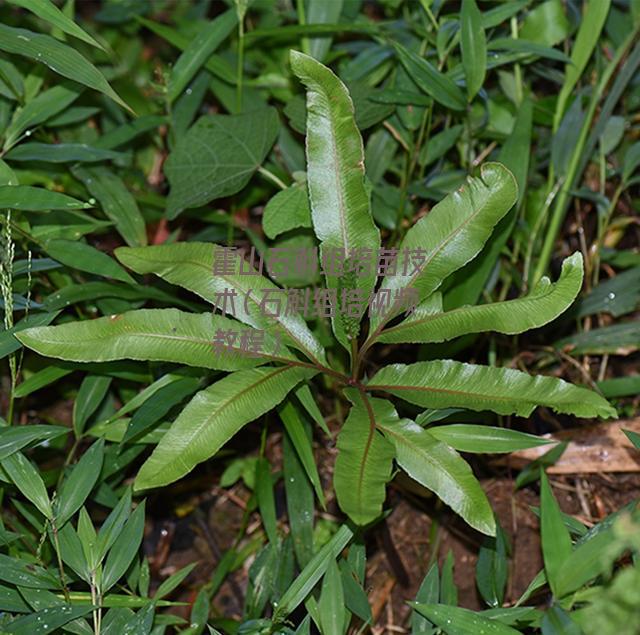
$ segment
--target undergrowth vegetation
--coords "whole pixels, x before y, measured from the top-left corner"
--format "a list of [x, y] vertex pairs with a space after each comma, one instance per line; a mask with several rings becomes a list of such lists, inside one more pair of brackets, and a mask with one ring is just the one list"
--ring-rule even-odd
[[[0, 7], [0, 284], [2, 296], [0, 435], [0, 633], [150, 634], [173, 633], [373, 633], [605, 635], [640, 633], [639, 513], [633, 500], [593, 520], [563, 512], [547, 471], [567, 449], [546, 432], [637, 414], [640, 281], [638, 198], [640, 155], [640, 3], [635, 0], [511, 0], [507, 2], [423, 0], [106, 0], [99, 2], [9, 0]], [[512, 505], [524, 487], [539, 498], [528, 514], [539, 521], [540, 569], [521, 593], [513, 593], [512, 533], [487, 491], [493, 476], [508, 479]], [[422, 531], [426, 553], [411, 581], [403, 565], [418, 552], [397, 550], [389, 533], [389, 521], [402, 504]], [[474, 546], [474, 598], [459, 598], [453, 553], [440, 549], [443, 533], [454, 527]], [[188, 541], [208, 543], [208, 556], [162, 568], [173, 548], [162, 521], [189, 525]], [[400, 609], [376, 581], [370, 563], [382, 551], [400, 587]], [[538, 455], [512, 480], [511, 454], [538, 448]], [[629, 453], [640, 447], [640, 436], [628, 429]], [[214, 522], [206, 516], [211, 505], [223, 505]], [[215, 533], [231, 536], [220, 549]], [[227, 587], [235, 602], [221, 601]]]

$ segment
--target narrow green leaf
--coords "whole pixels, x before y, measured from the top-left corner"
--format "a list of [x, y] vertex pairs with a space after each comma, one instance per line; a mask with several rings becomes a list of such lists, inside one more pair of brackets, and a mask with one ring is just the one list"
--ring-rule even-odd
[[342, 525], [329, 541], [323, 546], [298, 576], [293, 583], [282, 596], [275, 607], [273, 621], [277, 622], [287, 616], [296, 609], [298, 605], [304, 601], [326, 571], [330, 563], [334, 561], [351, 540], [354, 534], [347, 525]]
[[482, 15], [476, 4], [475, 0], [462, 0], [460, 19], [461, 23], [461, 47], [462, 61], [466, 78], [468, 100], [471, 101], [482, 87], [486, 73], [486, 61], [487, 55], [486, 38], [482, 22]]
[[19, 427], [10, 426], [0, 427], [0, 459], [3, 459], [20, 450], [30, 444], [47, 440], [51, 440], [69, 432], [68, 428], [62, 426], [48, 425], [36, 425], [21, 426]]
[[476, 583], [479, 591], [486, 603], [492, 607], [500, 607], [503, 603], [508, 574], [508, 545], [507, 536], [496, 519], [496, 536], [485, 538], [479, 552], [476, 567]]
[[81, 87], [70, 82], [61, 82], [60, 84], [42, 92], [32, 99], [22, 108], [16, 111], [11, 122], [4, 133], [5, 139], [3, 149], [6, 151], [15, 145], [23, 133], [30, 135], [33, 127], [48, 120], [66, 109], [74, 100], [78, 98], [82, 91]]
[[393, 43], [399, 60], [418, 87], [437, 102], [448, 108], [458, 111], [464, 110], [467, 102], [461, 90], [454, 81], [439, 71], [428, 61], [398, 43]]
[[147, 244], [145, 222], [139, 209], [135, 199], [118, 176], [106, 167], [82, 168], [78, 167], [72, 170], [74, 176], [82, 181], [89, 191], [99, 202], [105, 214], [114, 224], [116, 228], [127, 244], [132, 247], [143, 246]]
[[91, 564], [95, 565], [101, 563], [120, 535], [125, 524], [130, 517], [131, 513], [131, 490], [128, 486], [125, 493], [107, 517], [97, 534], [95, 546], [95, 561]]
[[333, 482], [338, 502], [342, 510], [357, 524], [364, 525], [376, 519], [381, 513], [386, 494], [386, 483], [390, 480], [394, 453], [393, 445], [376, 429], [376, 420], [383, 416], [389, 416], [390, 403], [380, 400], [375, 400], [362, 397], [357, 391], [349, 389], [346, 393], [353, 405], [340, 431], [337, 441], [338, 454], [334, 468]]
[[[438, 566], [437, 562], [434, 562], [429, 569], [422, 582], [416, 596], [416, 602], [422, 604], [431, 604], [438, 603], [440, 595], [440, 584]], [[411, 635], [432, 635], [434, 630], [432, 623], [414, 609], [411, 616]]]
[[33, 186], [19, 185], [9, 185], [5, 186], [0, 186], [0, 209], [9, 209], [38, 212], [38, 211], [61, 210], [84, 209], [91, 207], [91, 205], [74, 198], [61, 193]]
[[95, 412], [105, 396], [111, 383], [112, 378], [108, 376], [94, 375], [88, 375], [83, 380], [81, 384], [74, 404], [73, 415], [73, 425], [76, 436], [81, 436], [84, 430], [87, 421], [91, 415]]
[[[346, 87], [332, 71], [312, 58], [296, 51], [291, 51], [290, 58], [292, 70], [307, 88], [307, 118], [306, 135], [307, 180], [314, 230], [320, 241], [323, 262], [328, 261], [338, 249], [346, 258], [351, 258], [357, 249], [363, 246], [376, 250], [380, 243], [380, 234], [373, 221], [368, 193], [365, 186], [364, 149], [361, 136], [355, 122], [353, 103]], [[349, 340], [358, 335], [356, 327], [346, 323], [343, 310], [332, 317], [333, 332], [344, 347], [350, 350]], [[372, 270], [357, 276], [357, 287], [367, 298], [376, 283], [376, 271]], [[345, 277], [341, 271], [328, 272], [325, 266], [327, 289], [337, 289]], [[366, 306], [352, 317], [358, 321]]]
[[66, 143], [52, 144], [32, 142], [21, 144], [8, 152], [6, 158], [12, 161], [38, 161], [50, 163], [96, 162], [116, 159], [122, 157], [120, 153], [109, 150], [105, 150], [81, 143]]
[[546, 277], [542, 278], [529, 295], [518, 299], [484, 305], [464, 306], [445, 312], [437, 305], [432, 296], [423, 303], [404, 321], [383, 331], [377, 341], [389, 343], [410, 342], [442, 342], [465, 334], [489, 331], [511, 334], [520, 333], [534, 328], [538, 328], [552, 321], [572, 304], [581, 289], [583, 277], [583, 262], [581, 252], [577, 252], [563, 262], [562, 271], [558, 281], [554, 284]]
[[67, 45], [60, 42], [49, 36], [33, 32], [26, 29], [15, 28], [0, 24], [0, 50], [30, 58], [44, 64], [56, 73], [105, 94], [114, 101], [128, 110], [132, 109], [123, 101], [111, 87], [101, 72], [74, 49]]
[[237, 15], [233, 9], [229, 9], [212, 21], [208, 23], [202, 28], [180, 56], [173, 67], [169, 81], [167, 96], [170, 104], [174, 101], [201, 67], [235, 27], [237, 20]]
[[314, 504], [313, 490], [302, 463], [299, 454], [295, 449], [288, 433], [283, 433], [283, 461], [284, 483], [289, 524], [294, 549], [300, 569], [304, 568], [312, 558], [314, 549], [313, 544]]
[[123, 282], [136, 283], [133, 279], [118, 263], [105, 253], [86, 243], [62, 239], [49, 239], [45, 245], [46, 251], [52, 258], [69, 267], [90, 273], [115, 279]]
[[21, 452], [16, 452], [0, 461], [0, 465], [21, 493], [31, 502], [35, 505], [38, 509], [47, 519], [51, 519], [53, 515], [51, 504], [45, 485], [38, 471], [26, 457]]
[[39, 589], [49, 589], [58, 590], [60, 587], [60, 582], [54, 573], [40, 566], [27, 561], [0, 554], [0, 580], [4, 581], [16, 586]]
[[262, 522], [267, 536], [270, 543], [276, 545], [278, 540], [277, 521], [273, 488], [273, 483], [271, 475], [271, 467], [269, 461], [263, 457], [256, 462], [255, 471], [255, 492]]
[[577, 35], [573, 44], [571, 55], [571, 61], [565, 66], [564, 81], [557, 101], [552, 130], [557, 131], [564, 115], [567, 102], [583, 72], [597, 44], [610, 8], [611, 0], [591, 0], [585, 4]]
[[[495, 535], [495, 520], [487, 498], [468, 464], [455, 451], [410, 420], [398, 418], [393, 410], [393, 415], [377, 421], [378, 426], [395, 446], [397, 462], [412, 478], [435, 493], [468, 523], [480, 532], [490, 535]], [[392, 406], [388, 404], [388, 411], [392, 411]]]
[[571, 555], [572, 549], [570, 534], [563, 521], [560, 509], [551, 489], [545, 472], [541, 471], [540, 501], [541, 519], [540, 526], [543, 556], [546, 575], [553, 592], [557, 595], [558, 590], [557, 585], [558, 573], [563, 565]]
[[3, 624], [3, 631], [10, 634], [21, 635], [25, 633], [32, 635], [43, 635], [50, 633], [83, 616], [89, 613], [93, 610], [93, 606], [89, 605], [75, 606], [62, 605], [44, 609], [15, 619], [8, 624]]
[[616, 411], [608, 402], [595, 392], [575, 386], [557, 378], [545, 376], [534, 376], [509, 368], [489, 367], [463, 363], [451, 360], [437, 360], [428, 362], [420, 362], [408, 365], [396, 364], [382, 368], [370, 381], [367, 388], [371, 390], [383, 390], [417, 405], [433, 408], [464, 407], [474, 411], [491, 410], [499, 414], [516, 414], [522, 416], [529, 416], [537, 406], [547, 406], [560, 413], [573, 414], [580, 417], [616, 417]]
[[104, 452], [104, 440], [98, 440], [85, 452], [63, 482], [59, 492], [55, 509], [55, 518], [57, 527], [62, 527], [82, 506], [96, 484], [102, 468]]
[[414, 609], [438, 626], [448, 635], [477, 635], [481, 633], [485, 635], [520, 635], [520, 632], [500, 622], [483, 617], [481, 613], [477, 613], [468, 609], [440, 604], [429, 604], [411, 603]]
[[295, 385], [303, 379], [311, 377], [315, 372], [310, 369], [283, 366], [279, 368], [260, 368], [236, 372], [220, 380], [205, 390], [199, 392], [179, 415], [152, 454], [142, 467], [136, 479], [135, 486], [138, 490], [159, 486], [176, 481], [190, 471], [196, 465], [212, 456], [239, 430], [246, 424], [277, 405]]
[[120, 533], [109, 552], [104, 565], [102, 581], [103, 593], [108, 591], [125, 573], [139, 550], [143, 538], [145, 515], [145, 500], [136, 508], [126, 522]]
[[79, 26], [49, 0], [9, 0], [10, 3], [28, 10], [42, 19], [66, 33], [84, 41], [99, 49], [105, 50], [97, 41]]
[[295, 406], [289, 399], [278, 408], [278, 412], [286, 430], [289, 438], [295, 449], [309, 481], [313, 487], [319, 502], [324, 509], [325, 507], [325, 501], [320, 480], [313, 453], [312, 443], [305, 430], [305, 422]]
[[344, 591], [339, 568], [335, 560], [330, 561], [326, 572], [324, 576], [318, 606], [320, 612], [321, 632], [327, 635], [342, 635], [350, 617], [348, 610], [345, 607]]

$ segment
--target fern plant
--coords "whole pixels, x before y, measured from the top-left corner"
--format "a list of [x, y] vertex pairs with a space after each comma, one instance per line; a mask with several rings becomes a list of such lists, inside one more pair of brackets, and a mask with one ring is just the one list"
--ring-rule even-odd
[[[582, 287], [583, 267], [579, 252], [565, 260], [557, 283], [544, 278], [525, 297], [492, 304], [445, 309], [439, 290], [445, 280], [480, 253], [495, 227], [517, 201], [517, 184], [511, 172], [499, 163], [489, 162], [414, 224], [397, 247], [397, 254], [423, 254], [420, 267], [405, 266], [379, 280], [376, 270], [356, 275], [325, 275], [326, 288], [342, 300], [330, 323], [335, 345], [328, 347], [321, 343], [319, 320], [314, 329], [301, 314], [265, 310], [264, 296], [282, 297], [283, 287], [253, 269], [246, 275], [247, 263], [238, 258], [227, 263], [228, 250], [212, 243], [184, 242], [156, 246], [122, 247], [115, 251], [120, 262], [139, 275], [152, 274], [196, 294], [224, 313], [190, 313], [174, 308], [142, 309], [92, 320], [28, 329], [16, 334], [22, 343], [43, 355], [82, 363], [127, 359], [169, 362], [227, 373], [214, 375], [210, 385], [196, 394], [171, 425], [137, 475], [134, 489], [145, 490], [172, 483], [218, 452], [241, 428], [286, 400], [302, 404], [319, 419], [309, 389], [322, 375], [352, 404], [336, 440], [339, 452], [334, 471], [334, 489], [342, 510], [357, 524], [366, 525], [380, 516], [394, 462], [412, 478], [438, 496], [473, 527], [486, 534], [495, 535], [494, 515], [480, 484], [459, 452], [501, 452], [545, 443], [535, 436], [487, 426], [451, 425], [428, 427], [397, 413], [396, 399], [427, 409], [458, 408], [527, 417], [538, 405], [581, 417], [613, 417], [616, 413], [606, 400], [594, 392], [548, 376], [534, 376], [512, 369], [471, 364], [445, 359], [388, 365], [371, 372], [376, 344], [432, 344], [483, 331], [514, 334], [547, 324], [569, 307]], [[348, 89], [332, 71], [309, 56], [293, 51], [290, 58], [292, 70], [307, 90], [306, 144], [307, 186], [312, 223], [323, 260], [336, 250], [353, 259], [359, 250], [380, 250], [380, 233], [372, 217], [362, 142]], [[392, 301], [366, 320], [366, 303], [357, 304], [357, 298], [370, 297], [376, 290], [387, 289]], [[316, 469], [302, 435], [292, 435], [311, 481], [318, 483]], [[226, 315], [230, 289], [237, 299], [233, 318]], [[418, 306], [407, 316], [403, 302], [409, 294]], [[172, 217], [181, 210], [173, 191], [169, 201]], [[285, 423], [293, 430], [299, 425], [294, 411]], [[207, 129], [206, 115], [193, 128]], [[246, 344], [261, 341], [259, 352]], [[237, 333], [226, 341], [223, 333]]]

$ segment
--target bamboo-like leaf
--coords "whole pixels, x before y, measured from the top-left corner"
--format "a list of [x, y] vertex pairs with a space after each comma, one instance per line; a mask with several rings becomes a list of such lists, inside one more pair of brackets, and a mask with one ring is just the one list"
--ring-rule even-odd
[[561, 276], [555, 284], [545, 277], [536, 286], [529, 295], [518, 299], [484, 305], [464, 306], [449, 311], [443, 312], [433, 296], [420, 305], [409, 317], [399, 324], [383, 331], [377, 341], [389, 343], [412, 342], [428, 343], [446, 341], [466, 334], [487, 331], [509, 334], [521, 333], [530, 329], [540, 327], [553, 320], [570, 306], [580, 291], [583, 278], [583, 260], [579, 251], [563, 261]]
[[[347, 259], [353, 249], [365, 247], [377, 250], [380, 244], [380, 234], [373, 221], [371, 213], [369, 196], [365, 187], [364, 150], [361, 136], [355, 121], [353, 103], [346, 87], [332, 71], [312, 58], [296, 51], [291, 51], [291, 64], [293, 72], [307, 88], [307, 133], [306, 140], [307, 178], [314, 230], [321, 243], [323, 261], [335, 250], [344, 250]], [[343, 310], [332, 318], [333, 332], [346, 349], [350, 349], [349, 340], [357, 335], [357, 325], [345, 322]], [[376, 272], [372, 271], [357, 278], [357, 287], [367, 295], [373, 290], [376, 280]], [[327, 288], [337, 289], [341, 276], [327, 274]]]
[[336, 460], [333, 481], [338, 502], [342, 510], [357, 524], [364, 525], [376, 519], [381, 513], [386, 494], [386, 483], [390, 480], [394, 453], [393, 445], [376, 429], [376, 420], [384, 416], [388, 416], [389, 403], [383, 400], [364, 398], [357, 391], [349, 389], [346, 394], [353, 404], [348, 416], [338, 436], [337, 445], [339, 453]]
[[145, 222], [141, 214], [135, 199], [118, 176], [105, 167], [81, 168], [79, 167], [73, 170], [73, 174], [83, 182], [91, 194], [96, 197], [107, 217], [111, 220], [122, 237], [129, 246], [142, 246], [147, 244]]
[[25, 426], [10, 426], [0, 427], [0, 460], [18, 451], [32, 443], [47, 440], [51, 440], [69, 432], [69, 429], [62, 426], [46, 425], [36, 425]]
[[[440, 286], [445, 278], [475, 257], [480, 251], [498, 222], [509, 210], [517, 199], [517, 184], [511, 172], [499, 163], [486, 163], [481, 168], [480, 177], [469, 177], [464, 185], [446, 197], [408, 231], [399, 248], [401, 262], [396, 275], [385, 277], [380, 287], [394, 291], [406, 287], [416, 288], [421, 300], [425, 299]], [[384, 324], [401, 311], [401, 303], [397, 298], [384, 316], [374, 316], [371, 322], [372, 340], [376, 337]], [[409, 263], [420, 255], [424, 255], [414, 264]], [[409, 258], [404, 254], [413, 254]]]
[[[78, 362], [96, 361], [101, 362], [126, 359], [172, 362], [192, 366], [222, 370], [234, 370], [252, 367], [264, 362], [266, 357], [254, 357], [244, 354], [240, 346], [241, 334], [254, 330], [228, 318], [210, 313], [192, 314], [175, 309], [142, 309], [118, 315], [48, 327], [34, 327], [15, 334], [23, 344], [43, 355]], [[220, 347], [214, 344], [218, 329], [239, 334], [233, 341], [225, 339]], [[275, 351], [277, 345], [269, 333], [265, 333], [263, 350], [266, 355]], [[284, 350], [278, 357], [287, 358], [287, 354]]]
[[19, 490], [29, 501], [33, 503], [46, 518], [51, 519], [53, 514], [50, 500], [44, 483], [38, 471], [28, 459], [21, 452], [16, 452], [11, 455], [1, 460], [0, 465]]
[[435, 493], [468, 523], [480, 532], [490, 535], [495, 535], [495, 521], [491, 507], [482, 488], [464, 459], [455, 451], [410, 420], [398, 418], [391, 404], [387, 402], [387, 416], [379, 418], [376, 423], [386, 436], [395, 446], [397, 462], [412, 478]]
[[[225, 309], [223, 297], [226, 292], [236, 292], [237, 296], [232, 304], [229, 299], [225, 310], [241, 321], [259, 329], [272, 329], [276, 324], [285, 339], [285, 343], [324, 363], [324, 350], [299, 314], [287, 315], [284, 309], [284, 292], [270, 281], [244, 264], [246, 273], [242, 273], [240, 258], [236, 255], [231, 266], [232, 273], [217, 272], [216, 262], [222, 263], [227, 254], [222, 247], [211, 243], [181, 242], [174, 244], [131, 249], [119, 247], [114, 254], [123, 264], [140, 274], [154, 273], [169, 282], [186, 288], [221, 309]], [[280, 301], [280, 308], [275, 306]]]
[[464, 608], [442, 604], [429, 604], [411, 603], [413, 608], [443, 630], [446, 635], [477, 635], [481, 633], [485, 635], [521, 635], [519, 631], [496, 620], [489, 619], [481, 614]]
[[135, 487], [139, 490], [163, 485], [176, 481], [190, 471], [196, 465], [212, 456], [243, 426], [277, 405], [297, 383], [316, 374], [313, 369], [283, 366], [276, 368], [263, 368], [240, 371], [227, 376], [196, 395], [174, 422], [152, 454], [142, 467], [135, 481]]
[[482, 15], [475, 0], [463, 0], [461, 10], [461, 47], [462, 61], [466, 78], [468, 101], [472, 100], [482, 86], [486, 73], [486, 38], [482, 23]]
[[121, 153], [94, 147], [81, 143], [45, 143], [34, 142], [30, 143], [24, 143], [14, 148], [6, 155], [7, 159], [15, 162], [26, 161], [38, 161], [50, 163], [94, 162], [117, 159], [122, 157]]
[[129, 110], [129, 106], [125, 103], [111, 87], [100, 71], [84, 57], [73, 48], [49, 36], [23, 29], [0, 24], [0, 50], [30, 58], [45, 65], [58, 74], [105, 94], [118, 104]]
[[61, 193], [33, 186], [19, 185], [6, 185], [0, 187], [0, 209], [11, 209], [38, 212], [39, 211], [84, 209], [92, 207], [90, 204]]
[[370, 380], [367, 389], [385, 391], [420, 406], [432, 408], [464, 407], [475, 411], [490, 410], [502, 415], [513, 414], [529, 416], [537, 406], [547, 406], [560, 413], [573, 414], [580, 417], [616, 417], [616, 410], [603, 398], [594, 392], [553, 377], [531, 375], [514, 369], [482, 366], [449, 360], [426, 361], [408, 365], [396, 364], [384, 367]]
[[173, 102], [187, 85], [200, 68], [228, 35], [237, 23], [237, 15], [233, 9], [229, 9], [215, 19], [204, 26], [180, 56], [173, 67], [169, 81], [168, 92], [168, 102]]
[[428, 61], [398, 43], [393, 44], [400, 61], [417, 86], [436, 101], [444, 106], [453, 110], [463, 110], [466, 106], [466, 101], [463, 93], [453, 80], [439, 71]]
[[68, 34], [84, 41], [99, 49], [104, 49], [96, 40], [80, 27], [49, 0], [8, 0], [12, 4], [24, 8]]
[[541, 469], [540, 480], [540, 525], [542, 549], [546, 575], [554, 595], [558, 592], [557, 583], [558, 573], [572, 553], [572, 545], [569, 531], [563, 521], [560, 509], [557, 501], [553, 494], [545, 472]]

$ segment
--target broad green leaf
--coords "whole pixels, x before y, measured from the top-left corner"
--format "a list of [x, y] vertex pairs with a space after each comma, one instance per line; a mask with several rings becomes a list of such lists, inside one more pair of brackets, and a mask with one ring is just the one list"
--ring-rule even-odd
[[127, 272], [112, 258], [104, 252], [86, 243], [62, 239], [49, 239], [45, 245], [45, 250], [52, 258], [69, 267], [97, 275], [111, 278], [129, 283], [135, 282]]
[[277, 137], [279, 126], [277, 111], [271, 107], [237, 115], [206, 115], [200, 118], [178, 142], [164, 164], [164, 171], [171, 186], [167, 207], [168, 218], [172, 219], [185, 209], [204, 205], [215, 199], [234, 194], [242, 189], [261, 165]]
[[61, 528], [82, 506], [96, 484], [102, 468], [104, 452], [104, 440], [98, 440], [85, 452], [62, 483], [54, 510], [56, 525]]
[[61, 82], [61, 83], [39, 94], [28, 102], [24, 107], [16, 111], [10, 124], [4, 134], [5, 138], [3, 149], [7, 150], [15, 145], [23, 133], [28, 137], [31, 133], [33, 127], [48, 120], [55, 115], [65, 110], [82, 93], [82, 88], [70, 82]]
[[286, 189], [279, 192], [269, 200], [263, 212], [262, 225], [265, 235], [272, 239], [285, 232], [301, 227], [311, 227], [311, 214], [307, 189], [304, 184], [295, 183]]
[[240, 371], [223, 378], [205, 390], [199, 392], [179, 415], [152, 454], [142, 467], [136, 479], [135, 486], [138, 490], [164, 485], [178, 480], [199, 463], [211, 457], [237, 432], [246, 424], [276, 406], [297, 383], [316, 374], [310, 369], [285, 366], [277, 368], [262, 368]]
[[553, 343], [556, 349], [570, 351], [572, 356], [587, 355], [615, 354], [620, 355], [626, 355], [640, 348], [640, 322], [636, 320], [628, 320], [588, 331], [577, 332]]
[[103, 592], [107, 592], [126, 572], [137, 553], [143, 538], [145, 515], [145, 500], [135, 508], [109, 552], [104, 565], [102, 584]]
[[548, 46], [555, 46], [568, 36], [571, 31], [571, 25], [566, 15], [562, 0], [548, 0], [534, 7], [529, 11], [524, 20], [519, 34], [523, 39], [528, 40]]
[[349, 389], [347, 395], [353, 404], [337, 438], [338, 455], [336, 459], [333, 480], [336, 497], [341, 508], [356, 524], [365, 525], [380, 516], [386, 495], [386, 483], [390, 480], [394, 453], [393, 445], [376, 429], [376, 419], [388, 415], [389, 403], [383, 400], [370, 399], [362, 396], [357, 391]]
[[416, 481], [432, 491], [473, 527], [484, 534], [495, 535], [495, 520], [489, 503], [478, 481], [473, 474], [470, 467], [458, 453], [413, 422], [406, 419], [399, 419], [390, 403], [386, 402], [386, 417], [377, 420], [378, 427], [394, 445], [398, 464]]
[[69, 432], [68, 428], [60, 426], [35, 424], [26, 426], [8, 426], [0, 427], [0, 460], [5, 458], [27, 446], [32, 443], [55, 439], [60, 436]]
[[560, 413], [573, 414], [579, 417], [616, 417], [616, 411], [608, 402], [595, 392], [549, 376], [533, 376], [515, 369], [483, 366], [448, 360], [437, 360], [406, 365], [396, 364], [384, 367], [367, 384], [367, 390], [382, 390], [420, 406], [434, 408], [461, 407], [476, 411], [490, 410], [502, 415], [515, 414], [528, 417], [537, 406], [546, 406]]
[[472, 100], [482, 86], [486, 73], [486, 63], [487, 55], [486, 38], [482, 23], [482, 15], [475, 0], [462, 0], [460, 19], [461, 23], [461, 45], [462, 63], [465, 71], [468, 100]]
[[56, 73], [100, 92], [106, 95], [120, 105], [129, 110], [129, 106], [123, 101], [111, 87], [100, 71], [84, 57], [73, 48], [49, 36], [33, 32], [26, 29], [14, 28], [0, 23], [0, 50], [30, 58], [44, 64]]
[[353, 537], [353, 531], [346, 525], [342, 525], [329, 541], [321, 548], [297, 577], [293, 583], [281, 597], [274, 609], [273, 621], [277, 622], [290, 614], [304, 601], [326, 571], [330, 563], [336, 559]]
[[546, 576], [553, 592], [557, 594], [558, 590], [557, 585], [558, 573], [563, 565], [571, 555], [572, 549], [570, 534], [563, 521], [560, 509], [549, 484], [546, 474], [542, 469], [540, 479], [540, 510], [541, 516], [540, 527], [542, 547]]
[[18, 489], [29, 501], [33, 503], [46, 518], [51, 519], [53, 515], [51, 503], [41, 476], [38, 471], [28, 459], [21, 452], [16, 452], [0, 461], [2, 468], [10, 478]]
[[53, 632], [75, 620], [82, 617], [93, 610], [93, 606], [90, 604], [77, 606], [63, 605], [43, 609], [15, 619], [7, 624], [3, 624], [3, 632], [10, 634], [21, 635], [25, 633], [32, 635], [44, 635]]
[[[185, 313], [177, 309], [142, 309], [118, 315], [64, 324], [52, 327], [38, 327], [22, 331], [16, 336], [25, 345], [43, 355], [78, 362], [101, 362], [126, 359], [172, 362], [192, 366], [222, 370], [234, 370], [251, 367], [264, 362], [265, 358], [250, 357], [241, 350], [240, 340], [242, 333], [250, 334], [254, 330], [227, 318], [210, 313], [196, 314]], [[220, 346], [214, 344], [218, 330], [239, 334], [234, 340], [223, 338]], [[267, 332], [263, 351], [274, 351], [276, 344]], [[286, 351], [278, 357], [287, 358]]]
[[423, 604], [411, 602], [413, 608], [443, 630], [446, 635], [520, 635], [519, 631], [496, 620], [489, 619], [476, 612], [464, 608], [440, 604]]
[[111, 220], [122, 237], [129, 246], [133, 247], [147, 245], [145, 222], [141, 214], [135, 199], [118, 176], [106, 167], [82, 168], [78, 167], [72, 170], [74, 176], [82, 181], [88, 190], [99, 202], [106, 216]]
[[[386, 276], [380, 287], [394, 292], [405, 287], [417, 288], [420, 300], [425, 299], [442, 284], [443, 280], [476, 256], [490, 236], [496, 224], [509, 210], [517, 199], [517, 185], [511, 172], [499, 163], [487, 163], [482, 165], [480, 177], [468, 177], [466, 183], [435, 206], [408, 231], [399, 248], [399, 263], [397, 274], [393, 276]], [[370, 339], [375, 339], [384, 324], [401, 311], [401, 302], [396, 298], [384, 317], [372, 316]]]
[[469, 453], [507, 453], [522, 449], [540, 446], [555, 442], [548, 439], [506, 428], [501, 428], [489, 426], [470, 424], [451, 424], [431, 427], [427, 430], [431, 435], [447, 444], [456, 450]]
[[583, 277], [583, 262], [581, 252], [577, 252], [563, 262], [562, 271], [558, 281], [554, 284], [546, 277], [542, 278], [529, 295], [518, 299], [484, 305], [464, 306], [443, 312], [433, 296], [417, 307], [409, 317], [399, 324], [383, 330], [377, 341], [388, 343], [413, 342], [440, 342], [471, 333], [490, 331], [509, 334], [521, 333], [530, 329], [537, 328], [552, 321], [572, 304], [581, 289]]
[[[371, 215], [369, 196], [365, 184], [364, 151], [361, 137], [355, 122], [353, 104], [346, 87], [332, 71], [312, 58], [296, 51], [291, 51], [290, 59], [293, 72], [307, 88], [307, 134], [306, 138], [307, 180], [314, 230], [320, 241], [323, 260], [336, 250], [341, 250], [349, 259], [353, 251], [364, 246], [376, 250], [380, 243], [380, 235]], [[349, 350], [349, 339], [358, 335], [358, 327], [345, 319], [344, 311], [337, 311], [338, 315], [332, 317], [332, 326], [338, 340]], [[367, 297], [376, 284], [376, 271], [371, 271], [352, 281]], [[326, 276], [328, 289], [337, 289], [345, 276], [339, 273]]]
[[6, 156], [7, 160], [16, 162], [27, 161], [37, 161], [49, 163], [96, 162], [116, 159], [122, 157], [120, 153], [109, 150], [105, 150], [81, 143], [68, 143], [50, 144], [33, 142], [21, 144], [9, 151]]
[[428, 61], [398, 43], [393, 43], [397, 56], [409, 75], [420, 89], [439, 103], [448, 108], [458, 111], [464, 110], [467, 103], [463, 93], [453, 80], [439, 71]]
[[48, 313], [32, 313], [21, 319], [15, 326], [8, 330], [0, 331], [0, 359], [19, 349], [22, 343], [17, 339], [16, 334], [31, 327], [36, 327], [49, 324], [57, 317], [60, 311]]
[[[316, 360], [324, 362], [324, 350], [299, 314], [287, 314], [285, 307], [285, 292], [244, 263], [244, 270], [238, 253], [232, 256], [230, 269], [225, 270], [225, 260], [229, 253], [222, 247], [211, 243], [182, 242], [171, 245], [162, 245], [136, 249], [118, 248], [114, 254], [123, 264], [140, 274], [154, 273], [169, 282], [186, 288], [243, 322], [259, 329], [272, 329], [276, 324], [285, 338], [285, 345], [291, 345]], [[224, 294], [234, 291], [237, 295], [234, 303], [229, 300], [224, 308]]]
[[89, 203], [84, 202], [64, 194], [38, 187], [23, 185], [5, 185], [0, 187], [0, 209], [9, 209], [38, 212], [38, 211], [84, 209], [92, 207]]
[[[57, 535], [60, 555], [64, 563], [72, 568], [75, 573], [82, 579], [90, 584], [91, 582], [91, 572], [78, 534], [71, 523], [67, 523], [61, 528], [57, 528]], [[51, 535], [53, 532], [49, 531], [55, 545], [55, 535]]]
[[174, 101], [201, 67], [235, 27], [237, 20], [236, 11], [229, 9], [212, 21], [207, 23], [190, 43], [174, 64], [169, 81], [167, 97], [170, 103]]
[[10, 3], [28, 10], [42, 19], [66, 33], [86, 42], [99, 49], [104, 49], [94, 38], [87, 33], [49, 0], [9, 0]]

